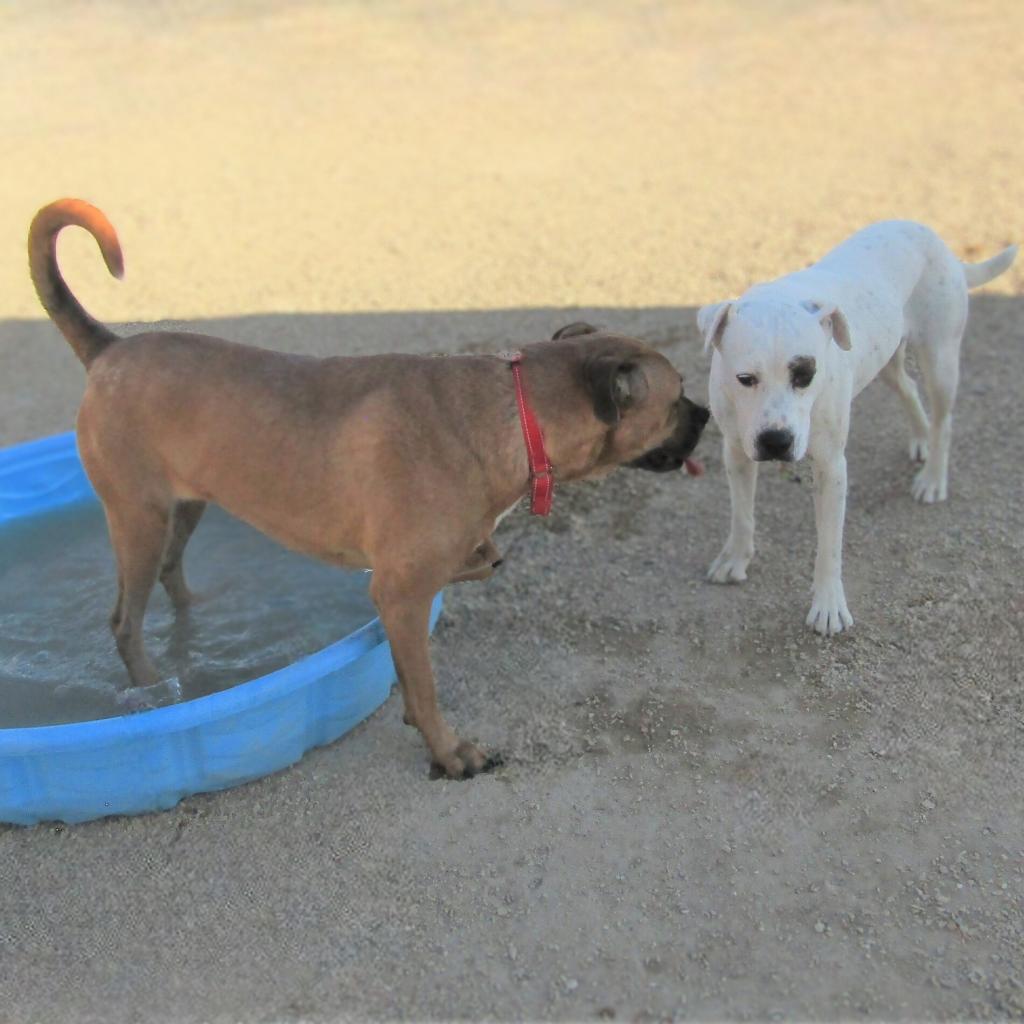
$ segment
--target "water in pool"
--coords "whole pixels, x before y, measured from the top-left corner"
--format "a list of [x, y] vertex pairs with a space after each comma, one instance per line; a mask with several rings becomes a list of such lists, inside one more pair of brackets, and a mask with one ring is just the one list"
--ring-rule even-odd
[[[186, 578], [198, 601], [188, 610], [176, 614], [159, 583], [153, 590], [145, 621], [146, 649], [166, 681], [147, 695], [150, 704], [193, 699], [266, 674], [338, 640], [376, 615], [368, 594], [369, 574], [342, 571], [288, 551], [211, 505], [184, 553]], [[126, 709], [117, 692], [129, 682], [107, 622], [117, 593], [114, 563], [101, 506], [89, 503], [0, 527], [0, 728], [64, 723], [123, 715]]]

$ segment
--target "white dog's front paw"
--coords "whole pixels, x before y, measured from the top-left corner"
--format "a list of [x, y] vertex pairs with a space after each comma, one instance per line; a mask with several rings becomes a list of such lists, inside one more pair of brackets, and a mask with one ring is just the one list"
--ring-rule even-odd
[[753, 550], [741, 553], [734, 551], [733, 547], [727, 544], [726, 546], [710, 566], [707, 577], [711, 582], [720, 583], [741, 582], [747, 579], [746, 570], [753, 555]]
[[911, 437], [909, 444], [909, 456], [911, 461], [915, 463], [926, 463], [928, 456], [928, 442], [926, 437], [919, 438]]
[[840, 633], [845, 629], [853, 626], [854, 622], [848, 609], [841, 580], [815, 589], [812, 605], [805, 623], [821, 635], [830, 636]]
[[912, 494], [915, 500], [927, 504], [947, 500], [947, 481], [945, 477], [938, 478], [926, 463], [917, 473], [912, 484]]

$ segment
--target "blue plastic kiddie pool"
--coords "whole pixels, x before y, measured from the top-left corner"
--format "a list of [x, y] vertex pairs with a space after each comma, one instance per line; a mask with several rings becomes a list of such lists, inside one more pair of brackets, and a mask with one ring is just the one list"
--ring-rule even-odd
[[[380, 619], [374, 618], [349, 635], [278, 670], [206, 696], [138, 713], [87, 721], [19, 728], [0, 728], [0, 820], [25, 826], [48, 820], [79, 822], [108, 815], [138, 813], [170, 808], [186, 795], [223, 789], [264, 776], [294, 763], [310, 748], [333, 741], [370, 715], [388, 696], [396, 675]], [[97, 500], [78, 457], [73, 432], [0, 450], [0, 532], [20, 521]], [[441, 609], [441, 594], [436, 595], [429, 624], [432, 630]], [[111, 672], [121, 668], [111, 645]]]

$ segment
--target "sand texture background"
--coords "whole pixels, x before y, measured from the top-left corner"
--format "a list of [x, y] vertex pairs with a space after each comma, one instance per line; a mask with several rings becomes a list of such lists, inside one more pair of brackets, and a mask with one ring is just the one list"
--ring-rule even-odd
[[[702, 577], [727, 532], [728, 496], [713, 426], [701, 448], [710, 470], [702, 481], [621, 473], [601, 485], [561, 490], [550, 522], [512, 515], [496, 537], [509, 561], [490, 584], [451, 589], [434, 648], [446, 715], [509, 759], [502, 771], [467, 784], [428, 781], [426, 753], [393, 699], [357, 731], [277, 776], [232, 792], [190, 799], [166, 814], [73, 827], [0, 828], [0, 1019], [125, 1022], [463, 1018], [538, 1019], [999, 1018], [1024, 1016], [1024, 700], [1021, 677], [1024, 262], [971, 301], [948, 504], [923, 510], [910, 500], [903, 417], [894, 397], [876, 385], [857, 401], [851, 434], [846, 583], [856, 629], [827, 644], [804, 631], [814, 539], [808, 467], [761, 474], [758, 557], [745, 587], [713, 588]], [[690, 394], [707, 396], [694, 307], [808, 263], [861, 225], [893, 216], [932, 224], [964, 259], [982, 259], [1024, 234], [1024, 5], [1014, 2], [745, 2], [25, 3], [0, 4], [0, 137], [5, 142], [0, 210], [0, 444], [72, 427], [83, 371], [40, 310], [27, 277], [23, 239], [35, 209], [64, 194], [99, 204], [119, 230], [128, 269], [123, 283], [108, 278], [89, 238], [70, 231], [60, 247], [67, 279], [92, 313], [124, 330], [154, 320], [287, 350], [320, 353], [499, 350], [584, 316], [657, 343], [688, 375]]]

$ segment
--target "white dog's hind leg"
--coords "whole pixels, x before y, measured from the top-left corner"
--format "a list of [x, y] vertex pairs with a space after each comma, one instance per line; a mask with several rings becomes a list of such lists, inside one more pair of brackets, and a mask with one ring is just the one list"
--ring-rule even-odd
[[903, 339], [890, 361], [882, 370], [880, 374], [881, 379], [899, 395], [910, 422], [911, 432], [909, 451], [911, 461], [924, 463], [927, 459], [928, 452], [929, 420], [921, 402], [916, 384], [906, 371], [906, 340]]
[[726, 544], [709, 569], [708, 579], [717, 583], [739, 582], [747, 579], [746, 570], [754, 552], [754, 508], [758, 465], [748, 458], [740, 445], [726, 437], [723, 442], [723, 457], [730, 489], [732, 514], [730, 532]]
[[824, 636], [836, 634], [853, 625], [853, 619], [847, 607], [842, 580], [842, 552], [847, 483], [846, 455], [841, 451], [831, 460], [814, 460], [814, 501], [818, 543], [814, 574], [813, 601], [806, 623]]
[[948, 469], [952, 430], [952, 411], [956, 396], [959, 376], [959, 339], [935, 346], [927, 342], [919, 348], [919, 359], [930, 406], [931, 424], [928, 459], [916, 475], [912, 485], [912, 494], [916, 500], [926, 503], [946, 500], [948, 491]]

